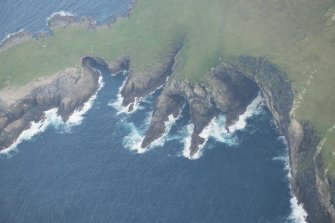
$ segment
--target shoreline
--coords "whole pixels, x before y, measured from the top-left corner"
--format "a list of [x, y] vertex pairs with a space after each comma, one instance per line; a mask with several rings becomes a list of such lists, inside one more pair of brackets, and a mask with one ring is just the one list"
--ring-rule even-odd
[[[291, 84], [282, 82], [288, 78], [281, 76], [283, 75], [279, 68], [261, 58], [240, 58], [241, 67], [236, 66], [232, 66], [232, 70], [237, 69], [246, 76], [253, 72], [255, 82], [262, 91], [263, 97], [267, 100], [267, 105], [289, 145], [290, 155], [289, 153], [292, 176], [292, 187], [293, 191], [297, 196], [299, 201], [306, 205], [309, 215], [313, 219], [319, 219], [326, 220], [330, 219], [327, 212], [315, 213], [320, 209], [324, 209], [319, 197], [317, 184], [314, 189], [314, 178], [317, 174], [314, 169], [313, 175], [311, 176], [304, 172], [298, 172], [298, 167], [301, 162], [301, 150], [304, 145], [302, 142], [309, 142], [309, 140], [314, 139], [313, 127], [307, 126], [303, 123], [297, 121], [291, 113], [292, 109], [291, 100], [295, 100]], [[109, 29], [116, 20], [113, 20], [106, 24], [98, 25], [89, 17], [77, 17], [72, 14], [60, 14], [55, 13], [48, 21], [48, 25], [51, 31], [51, 33], [22, 34], [18, 33], [11, 36], [0, 44], [0, 52], [25, 41], [32, 39], [48, 38], [52, 37], [52, 29], [58, 27], [65, 28], [68, 26], [78, 26], [88, 31], [92, 31], [98, 27], [104, 27]], [[140, 85], [137, 79], [132, 76], [126, 82], [122, 92], [124, 106], [131, 106], [132, 100], [136, 96], [129, 94], [132, 93], [140, 98], [147, 94], [148, 91], [155, 87], [155, 84], [161, 83], [163, 79], [162, 77], [157, 78], [156, 72], [153, 77]], [[277, 75], [277, 78], [270, 79], [270, 82], [276, 87], [272, 88], [266, 85], [268, 80], [266, 76], [257, 76], [256, 70], [267, 73], [265, 74]], [[179, 49], [170, 57], [173, 58], [166, 63], [169, 63], [163, 75], [168, 72], [175, 62], [174, 59], [178, 53]], [[308, 183], [313, 184], [313, 198], [308, 197]], [[213, 116], [211, 107], [207, 110], [209, 115]], [[314, 145], [310, 144], [307, 149], [313, 150]], [[201, 142], [201, 139], [194, 137], [195, 141]], [[282, 94], [277, 91], [278, 89], [282, 92], [287, 92], [287, 94]], [[116, 18], [121, 19], [129, 16], [131, 9], [128, 15], [123, 17]], [[166, 83], [162, 89], [169, 88]], [[137, 87], [136, 92], [133, 91], [133, 86]], [[200, 93], [203, 86], [198, 86]], [[194, 122], [199, 122], [195, 117]], [[111, 65], [104, 61], [106, 65]], [[108, 70], [113, 70], [109, 66]], [[191, 105], [193, 100], [189, 100]], [[129, 60], [127, 66], [129, 69]], [[182, 87], [179, 93], [183, 91]], [[277, 85], [283, 84], [282, 87]], [[207, 105], [202, 107], [207, 108]], [[158, 74], [163, 73], [159, 71]], [[191, 152], [197, 152], [196, 150]], [[95, 62], [100, 63], [96, 60]]]
[[117, 15], [113, 17], [109, 20], [103, 23], [99, 24], [96, 21], [96, 20], [89, 16], [79, 16], [76, 14], [69, 11], [62, 10], [54, 12], [46, 18], [47, 30], [33, 31], [26, 31], [24, 27], [19, 30], [8, 34], [0, 41], [0, 52], [30, 40], [39, 40], [45, 38], [51, 38], [53, 35], [53, 29], [61, 27], [65, 28], [70, 25], [73, 26], [77, 26], [89, 31], [95, 30], [97, 28], [106, 28], [110, 29], [115, 22], [120, 19], [124, 19], [129, 17], [136, 3], [136, 0], [131, 0], [131, 1], [128, 7], [128, 12], [122, 15]]

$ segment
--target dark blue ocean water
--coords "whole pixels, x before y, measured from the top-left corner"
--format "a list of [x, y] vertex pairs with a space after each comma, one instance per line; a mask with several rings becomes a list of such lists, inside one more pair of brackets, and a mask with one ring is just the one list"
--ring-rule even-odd
[[4, 38], [7, 34], [15, 32], [21, 29], [23, 29], [36, 32], [42, 30], [47, 30], [47, 17], [55, 12], [64, 10], [82, 16], [92, 16], [98, 23], [102, 23], [108, 21], [112, 18], [119, 15], [126, 15], [128, 11], [128, 7], [130, 4], [131, 0], [0, 0], [0, 40]]
[[[291, 213], [290, 201], [291, 196], [285, 163], [275, 158], [286, 154], [285, 145], [278, 139], [279, 135], [274, 126], [268, 110], [248, 119], [246, 128], [236, 133], [238, 144], [233, 146], [210, 139], [201, 158], [197, 160], [190, 160], [180, 155], [183, 145], [180, 137], [175, 137], [176, 133], [188, 122], [187, 109], [185, 107], [184, 115], [173, 127], [164, 146], [143, 154], [133, 152], [123, 146], [123, 139], [131, 133], [133, 125], [140, 128], [152, 108], [154, 99], [159, 92], [152, 96], [142, 103], [143, 109], [130, 115], [120, 114], [108, 104], [116, 100], [118, 89], [123, 82], [124, 76], [112, 77], [106, 72], [102, 72], [105, 84], [98, 94], [91, 110], [85, 114], [85, 118], [81, 125], [72, 128], [70, 132], [61, 132], [52, 125], [44, 132], [20, 144], [11, 156], [0, 155], [0, 222], [171, 222], [225, 222], [229, 223], [292, 222], [287, 219]], [[76, 1], [72, 0], [46, 1], [27, 0], [13, 1], [6, 0], [1, 2], [0, 25], [2, 36], [23, 27], [35, 31], [43, 28], [47, 17], [54, 11], [63, 10], [71, 11], [78, 14], [94, 16], [98, 21], [103, 22], [112, 15], [123, 13], [127, 10], [126, 1], [115, 0], [91, 1], [84, 0]]]

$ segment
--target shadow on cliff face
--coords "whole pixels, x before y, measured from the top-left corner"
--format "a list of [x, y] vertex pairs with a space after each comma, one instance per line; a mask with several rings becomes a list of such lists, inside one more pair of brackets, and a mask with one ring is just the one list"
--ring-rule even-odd
[[[151, 143], [160, 138], [166, 130], [166, 122], [168, 122], [170, 116], [177, 117], [186, 103], [189, 108], [190, 121], [193, 125], [189, 155], [191, 157], [198, 151], [200, 146], [206, 141], [200, 136], [206, 126], [210, 123], [212, 119], [223, 113], [226, 117], [226, 128], [229, 132], [229, 126], [233, 125], [238, 119], [240, 115], [244, 113], [248, 105], [254, 100], [258, 93], [259, 89], [255, 82], [242, 73], [236, 70], [231, 66], [226, 64], [222, 64], [212, 69], [205, 83], [192, 83], [185, 80], [177, 80], [173, 77], [164, 83], [163, 80], [167, 80], [173, 70], [173, 61], [170, 61], [162, 72], [164, 77], [155, 82], [151, 81], [149, 85], [143, 85], [143, 87], [148, 89], [142, 89], [140, 95], [137, 95], [137, 91], [132, 83], [131, 75], [123, 89], [122, 93], [125, 97], [124, 103], [125, 107], [134, 102], [131, 99], [128, 104], [126, 98], [130, 98], [142, 97], [145, 92], [159, 87], [162, 83], [164, 84], [162, 93], [156, 100], [152, 117], [147, 133], [144, 138], [141, 145], [143, 149], [149, 147]], [[127, 97], [125, 92], [130, 92], [131, 96]]]
[[[229, 126], [233, 125], [245, 111], [247, 106], [254, 100], [260, 91], [266, 104], [273, 116], [281, 132], [285, 137], [289, 144], [290, 150], [290, 158], [293, 176], [293, 188], [301, 203], [302, 201], [308, 213], [307, 222], [330, 222], [330, 219], [325, 211], [318, 211], [323, 209], [321, 202], [318, 196], [318, 189], [315, 178], [316, 174], [314, 170], [313, 159], [303, 161], [298, 157], [302, 157], [306, 149], [315, 151], [316, 144], [300, 144], [299, 135], [292, 134], [294, 131], [294, 123], [300, 123], [292, 119], [291, 112], [293, 106], [294, 94], [290, 82], [285, 73], [281, 71], [279, 67], [271, 63], [264, 58], [257, 58], [241, 56], [236, 64], [220, 64], [210, 71], [204, 83], [192, 83], [186, 80], [179, 80], [173, 76], [173, 63], [170, 61], [162, 73], [164, 78], [158, 78], [159, 81], [152, 81], [147, 86], [145, 79], [141, 86], [141, 92], [140, 97], [157, 88], [162, 84], [164, 84], [162, 94], [156, 100], [150, 124], [141, 145], [143, 149], [148, 148], [150, 144], [162, 136], [166, 129], [166, 124], [171, 116], [175, 118], [180, 114], [185, 103], [189, 107], [190, 122], [193, 126], [191, 136], [191, 141], [189, 151], [189, 156], [193, 157], [205, 141], [200, 135], [211, 120], [221, 114], [226, 115], [226, 128], [229, 132]], [[127, 91], [130, 95], [128, 98], [136, 98], [138, 91], [132, 79], [130, 78], [123, 89], [123, 95], [127, 98]], [[315, 136], [308, 134], [310, 128], [301, 130], [306, 132], [303, 142], [310, 140]], [[297, 168], [305, 163], [312, 163], [309, 168], [302, 170]], [[132, 100], [124, 100], [125, 106], [132, 103]], [[172, 78], [168, 78], [171, 74]]]
[[[99, 81], [100, 71], [109, 71], [109, 68], [105, 62], [99, 58], [87, 57], [82, 57], [82, 68], [69, 68], [55, 75], [55, 78], [48, 84], [41, 84], [34, 88], [23, 97], [11, 104], [1, 106], [0, 125], [0, 150], [10, 146], [19, 136], [23, 131], [29, 128], [32, 122], [37, 122], [44, 118], [44, 112], [51, 109], [56, 108], [58, 109], [58, 115], [60, 115], [64, 122], [68, 120], [71, 114], [77, 109], [83, 106], [84, 103], [98, 90], [99, 86], [98, 79]], [[116, 71], [121, 71], [125, 66], [125, 64], [120, 63], [113, 69]]]

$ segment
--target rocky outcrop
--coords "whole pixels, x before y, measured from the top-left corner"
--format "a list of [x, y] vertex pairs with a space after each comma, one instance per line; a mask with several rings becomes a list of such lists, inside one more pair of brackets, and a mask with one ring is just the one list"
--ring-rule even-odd
[[160, 57], [153, 61], [154, 67], [152, 70], [141, 73], [133, 73], [130, 69], [128, 78], [123, 89], [122, 88], [121, 94], [123, 97], [123, 106], [129, 106], [129, 109], [132, 110], [132, 106], [136, 99], [143, 97], [156, 90], [159, 86], [164, 85], [169, 76], [172, 72], [172, 68], [175, 60], [175, 58], [182, 46], [182, 44], [177, 44], [176, 47], [163, 57]]
[[[331, 196], [330, 191], [326, 192], [327, 188], [324, 188], [319, 178], [317, 170], [315, 166], [314, 159], [320, 139], [310, 123], [308, 122], [302, 122], [301, 127], [303, 131], [303, 136], [301, 140], [300, 146], [297, 148], [292, 147], [292, 150], [298, 149], [295, 151], [291, 151], [295, 153], [297, 165], [296, 163], [297, 168], [294, 173], [294, 179], [293, 183], [294, 185], [295, 191], [300, 201], [302, 201], [306, 210], [308, 214], [307, 222], [334, 222], [334, 219], [331, 218], [331, 214], [325, 205], [325, 201], [328, 200], [328, 201], [332, 200]], [[291, 140], [295, 140], [292, 137]]]
[[95, 20], [90, 17], [77, 17], [76, 15], [65, 12], [60, 12], [54, 14], [49, 17], [48, 21], [48, 25], [51, 31], [52, 31], [58, 28], [65, 28], [69, 26], [78, 26], [88, 31], [93, 31], [95, 30], [97, 26]]
[[239, 57], [239, 69], [243, 70], [248, 75], [253, 78], [260, 88], [267, 105], [273, 116], [281, 132], [285, 137], [288, 143], [290, 151], [290, 160], [292, 176], [292, 187], [299, 201], [303, 203], [304, 207], [308, 214], [307, 222], [321, 222], [319, 223], [335, 222], [335, 219], [331, 217], [333, 210], [332, 205], [333, 199], [329, 189], [319, 178], [314, 161], [314, 157], [320, 140], [312, 126], [309, 122], [300, 122], [296, 120], [291, 112], [293, 104], [294, 94], [287, 76], [276, 66], [270, 63], [263, 58]]
[[[95, 31], [98, 26], [95, 20], [90, 17], [79, 17], [73, 14], [61, 11], [53, 14], [48, 18], [48, 26], [50, 30], [46, 31], [41, 31], [36, 33], [32, 33], [22, 30], [20, 30], [7, 36], [5, 39], [0, 42], [0, 52], [12, 47], [33, 39], [37, 39], [37, 40], [46, 38], [50, 37], [55, 29], [58, 29], [70, 27], [79, 27], [87, 31]], [[110, 28], [115, 21], [113, 20], [107, 25], [101, 25], [100, 27]]]
[[21, 133], [25, 129], [29, 128], [31, 122], [41, 120], [44, 116], [44, 111], [54, 108], [58, 108], [58, 113], [65, 122], [73, 112], [87, 101], [98, 89], [99, 71], [95, 68], [100, 66], [104, 67], [105, 65], [101, 59], [97, 59], [90, 57], [84, 57], [82, 60], [82, 69], [70, 68], [57, 74], [53, 80], [49, 83], [40, 85], [32, 89], [23, 97], [17, 99], [14, 103], [8, 104], [2, 102], [0, 108], [0, 150], [5, 148], [12, 144]]
[[31, 33], [21, 30], [17, 32], [9, 35], [0, 43], [0, 52], [9, 48], [27, 41], [33, 38], [33, 36]]
[[[221, 64], [211, 70], [205, 84], [198, 84], [176, 79], [167, 80], [172, 73], [176, 55], [182, 46], [181, 42], [166, 55], [152, 62], [154, 65], [150, 72], [136, 73], [132, 72], [128, 57], [122, 57], [115, 63], [106, 63], [102, 58], [83, 57], [83, 69], [68, 69], [58, 74], [56, 79], [50, 83], [35, 88], [24, 97], [9, 105], [0, 102], [0, 150], [11, 144], [23, 130], [29, 127], [31, 121], [37, 121], [43, 118], [43, 112], [54, 107], [59, 108], [59, 113], [65, 121], [73, 111], [84, 103], [97, 89], [97, 72], [93, 67], [100, 66], [115, 74], [122, 70], [129, 70], [129, 76], [121, 93], [124, 99], [122, 104], [131, 108], [136, 98], [144, 97], [162, 85], [165, 85], [161, 94], [157, 100], [149, 129], [142, 143], [143, 148], [147, 147], [164, 133], [166, 128], [165, 123], [170, 115], [177, 117], [185, 103], [188, 104], [193, 130], [190, 151], [191, 156], [195, 154], [204, 140], [200, 135], [204, 128], [217, 114], [222, 113], [226, 115], [227, 123], [226, 129], [237, 120], [239, 115], [245, 111], [246, 107], [256, 95], [259, 88], [280, 130], [287, 140], [290, 150], [290, 161], [292, 169], [292, 182], [293, 190], [308, 212], [308, 222], [335, 222], [334, 195], [335, 197], [334, 183], [331, 179], [320, 176], [318, 172], [318, 166], [322, 162], [322, 158], [316, 154], [320, 140], [310, 123], [296, 120], [291, 112], [294, 98], [294, 93], [286, 76], [278, 67], [270, 63], [265, 58], [240, 57], [235, 65]], [[66, 13], [56, 13], [49, 18], [48, 22], [51, 32], [56, 29], [77, 26], [92, 32], [97, 27], [95, 21], [88, 17], [78, 18], [74, 15]], [[34, 38], [45, 38], [51, 33], [42, 33], [34, 35], [21, 31], [10, 36], [0, 44], [0, 51]], [[335, 25], [335, 8], [332, 4], [321, 19], [326, 30]], [[335, 45], [335, 40], [331, 41], [333, 48]], [[108, 23], [107, 28], [112, 25]]]
[[191, 158], [198, 150], [200, 145], [206, 140], [199, 136], [203, 130], [215, 116], [221, 113], [226, 114], [228, 120], [226, 129], [237, 120], [239, 115], [243, 113], [252, 100], [257, 96], [258, 88], [256, 84], [248, 78], [239, 72], [235, 72], [231, 66], [222, 64], [211, 71], [210, 77], [208, 79], [206, 84], [196, 84], [185, 81], [177, 80], [172, 80], [167, 83], [162, 93], [157, 100], [154, 110], [150, 126], [142, 144], [143, 149], [148, 146], [155, 140], [159, 138], [165, 131], [165, 123], [171, 114], [175, 117], [179, 114], [185, 102], [189, 106], [190, 120], [194, 127], [193, 130], [190, 151]]

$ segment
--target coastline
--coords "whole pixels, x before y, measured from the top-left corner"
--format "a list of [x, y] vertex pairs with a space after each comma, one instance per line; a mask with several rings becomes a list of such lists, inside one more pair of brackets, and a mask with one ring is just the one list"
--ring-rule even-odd
[[[297, 121], [291, 111], [294, 95], [293, 90], [285, 84], [284, 90], [289, 92], [289, 96], [288, 105], [282, 104], [283, 98], [281, 98], [267, 86], [262, 85], [262, 78], [256, 77], [256, 73], [248, 72], [242, 72], [252, 68], [251, 64], [262, 67], [262, 62], [254, 60], [247, 67], [244, 64], [241, 72], [247, 76], [254, 75], [254, 79], [258, 86], [262, 90], [263, 96], [266, 100], [268, 106], [278, 125], [289, 144], [290, 152], [290, 164], [293, 177], [292, 182], [293, 191], [297, 196], [299, 201], [304, 203], [308, 210], [310, 222], [314, 222], [317, 219], [321, 219], [330, 223], [330, 218], [326, 214], [314, 213], [315, 206], [321, 209], [325, 206], [319, 200], [317, 184], [313, 189], [317, 189], [313, 193], [313, 198], [308, 197], [304, 188], [310, 186], [306, 184], [311, 181], [314, 185], [315, 169], [314, 174], [305, 177], [304, 172], [299, 173], [298, 168], [301, 149], [303, 142], [308, 140], [315, 135], [308, 133], [312, 127]], [[1, 90], [0, 94], [0, 98], [5, 98], [9, 101], [5, 103], [5, 107], [23, 98], [36, 88], [49, 84], [53, 81], [56, 75], [55, 75], [40, 81], [35, 81], [30, 84], [20, 87]], [[71, 14], [66, 14], [62, 15], [53, 22], [53, 19], [61, 14], [56, 14], [50, 18], [50, 24], [56, 22], [49, 26], [51, 30], [57, 27], [65, 27], [70, 25], [79, 26], [89, 31], [94, 30], [97, 26], [93, 20], [87, 17], [83, 17], [79, 19], [74, 19], [75, 15]], [[24, 33], [23, 31], [10, 36], [0, 44], [0, 51], [24, 42], [30, 39], [51, 38], [53, 33], [45, 35]], [[152, 86], [148, 86], [148, 82], [152, 83], [152, 79], [148, 80], [142, 86], [138, 87], [138, 91], [134, 95], [130, 95], [128, 91], [123, 91], [123, 98], [128, 98], [129, 100], [124, 101], [122, 105], [131, 107], [131, 98], [140, 98], [146, 95], [150, 91], [157, 87], [156, 85], [161, 85], [163, 80], [161, 75]], [[129, 60], [124, 58], [119, 61], [123, 62], [115, 66], [106, 62], [102, 59], [96, 58], [92, 58], [98, 63], [108, 66], [109, 70], [113, 71], [129, 69]], [[135, 79], [125, 84], [125, 89], [137, 80]], [[100, 26], [110, 28], [114, 21], [109, 23]], [[283, 75], [277, 69], [273, 75]], [[278, 110], [279, 104], [287, 109], [285, 110]], [[69, 117], [70, 113], [63, 113], [64, 119]], [[273, 81], [279, 81], [279, 83], [271, 82], [277, 86], [283, 80], [270, 80]], [[12, 98], [7, 98], [3, 96], [10, 94]], [[272, 67], [268, 63], [265, 67]], [[39, 120], [35, 116], [33, 120]], [[312, 216], [315, 214], [319, 214], [319, 216]], [[175, 57], [178, 52], [172, 55]], [[12, 96], [11, 92], [16, 92]], [[93, 96], [93, 91], [89, 93]], [[191, 99], [188, 103], [193, 103]], [[39, 115], [40, 120], [43, 115]], [[310, 147], [315, 146], [312, 143]], [[0, 130], [2, 129], [0, 124]]]

